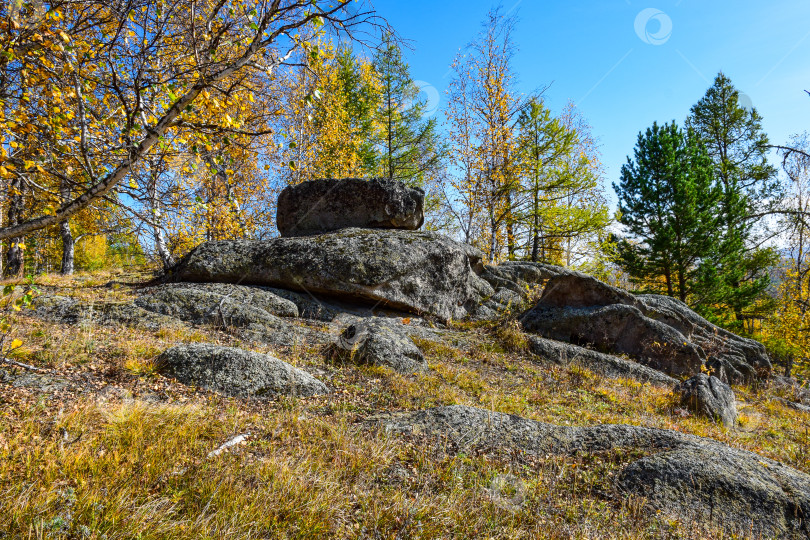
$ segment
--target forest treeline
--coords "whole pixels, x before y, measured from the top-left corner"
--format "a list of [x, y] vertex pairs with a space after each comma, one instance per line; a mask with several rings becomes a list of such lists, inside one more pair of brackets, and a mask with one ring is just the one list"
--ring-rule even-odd
[[[607, 178], [591, 128], [573, 104], [552, 111], [541, 90], [520, 93], [513, 61], [518, 48], [512, 37], [517, 20], [495, 8], [450, 66], [451, 79], [440, 110], [424, 96], [407, 67], [407, 44], [366, 4], [356, 2], [264, 1], [258, 3], [72, 0], [68, 1], [7, 3], [0, 8], [0, 128], [0, 205], [3, 273], [8, 277], [151, 262], [167, 268], [201, 241], [275, 236], [275, 199], [283, 187], [314, 178], [385, 177], [421, 187], [427, 192], [427, 227], [480, 247], [489, 262], [527, 260], [566, 265], [633, 289], [674, 296], [723, 326], [758, 334], [780, 358], [804, 363], [810, 334], [807, 230], [810, 139], [803, 133], [780, 145], [769, 142], [758, 110], [744, 106], [732, 81], [722, 72], [682, 120], [644, 127], [618, 178]], [[612, 181], [619, 209], [611, 212], [605, 187]]]

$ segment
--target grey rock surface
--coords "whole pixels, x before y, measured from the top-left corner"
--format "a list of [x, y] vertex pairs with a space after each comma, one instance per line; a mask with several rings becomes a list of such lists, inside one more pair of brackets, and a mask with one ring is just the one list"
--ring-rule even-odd
[[721, 422], [728, 427], [733, 427], [737, 424], [738, 415], [735, 396], [733, 390], [726, 384], [715, 377], [700, 373], [681, 383], [676, 390], [680, 397], [681, 405], [694, 413], [712, 420]]
[[161, 354], [157, 362], [162, 373], [176, 379], [183, 384], [200, 387], [229, 396], [254, 397], [271, 397], [282, 395], [305, 397], [329, 393], [328, 388], [313, 376], [272, 356], [236, 348], [205, 344], [190, 344], [173, 347]]
[[45, 320], [66, 324], [94, 323], [107, 326], [118, 325], [138, 327], [154, 330], [179, 324], [177, 320], [144, 309], [131, 303], [121, 302], [86, 303], [70, 297], [55, 295], [44, 295], [35, 298], [32, 304], [33, 314]]
[[654, 295], [635, 296], [621, 289], [603, 283], [590, 276], [574, 272], [568, 272], [550, 278], [537, 305], [520, 317], [525, 329], [545, 337], [616, 354], [625, 354], [642, 363], [673, 376], [697, 374], [703, 364], [713, 369], [717, 377], [727, 382], [745, 382], [768, 374], [772, 367], [763, 346], [755, 341], [743, 338], [721, 329], [702, 318], [681, 302], [671, 298]]
[[713, 370], [714, 374], [723, 381], [738, 383], [748, 382], [758, 377], [766, 377], [772, 372], [772, 365], [763, 345], [757, 341], [736, 335], [711, 323], [696, 313], [681, 301], [671, 297], [656, 295], [640, 295], [636, 297], [642, 304], [641, 308], [645, 315], [673, 327], [686, 336], [691, 342], [700, 347], [706, 356], [706, 365]]
[[536, 336], [529, 336], [528, 340], [530, 351], [542, 359], [564, 365], [571, 364], [577, 364], [601, 375], [612, 378], [628, 378], [661, 386], [673, 387], [677, 385], [678, 381], [662, 372], [653, 369], [633, 361], [611, 355], [601, 353], [567, 343], [551, 340]]
[[493, 321], [499, 319], [506, 308], [507, 307], [496, 303], [485, 302], [477, 307], [471, 315], [471, 320], [478, 321]]
[[32, 373], [24, 372], [16, 376], [7, 375], [8, 380], [5, 381], [18, 388], [31, 388], [42, 394], [48, 394], [58, 392], [69, 389], [73, 386], [68, 379], [48, 373]]
[[518, 416], [495, 412], [468, 406], [454, 405], [395, 415], [383, 420], [385, 430], [393, 433], [430, 436], [443, 435], [452, 443], [456, 451], [465, 452], [472, 449], [511, 450], [522, 450], [536, 455], [549, 454], [573, 454], [577, 452], [595, 452], [621, 448], [671, 449], [686, 444], [698, 444], [700, 439], [680, 432], [626, 425], [603, 425], [591, 427], [558, 426], [526, 419]]
[[411, 316], [390, 316], [386, 315], [374, 316], [365, 315], [359, 316], [349, 313], [342, 313], [335, 317], [329, 326], [333, 328], [338, 336], [348, 325], [359, 324], [389, 327], [394, 331], [408, 336], [413, 339], [417, 338], [435, 341], [450, 341], [462, 339], [467, 335], [462, 331], [451, 330], [441, 325], [436, 325], [422, 318]]
[[424, 190], [408, 187], [403, 182], [380, 179], [365, 180], [361, 179], [323, 179], [308, 181], [284, 188], [279, 196], [277, 206], [277, 226], [282, 237], [315, 235], [346, 228], [374, 228], [418, 230], [424, 222]]
[[517, 261], [505, 261], [498, 265], [486, 265], [480, 276], [488, 281], [494, 289], [505, 288], [521, 295], [525, 294], [526, 290], [532, 286], [542, 284], [552, 277], [572, 272], [562, 267], [540, 263]]
[[400, 373], [407, 374], [423, 371], [427, 369], [427, 363], [422, 353], [405, 331], [401, 327], [373, 319], [368, 319], [355, 322], [344, 329], [336, 341], [330, 348], [330, 355], [334, 360], [388, 367]]
[[194, 324], [206, 324], [216, 326], [250, 339], [280, 347], [288, 348], [303, 344], [328, 343], [328, 336], [320, 332], [294, 324], [288, 320], [299, 315], [298, 306], [290, 300], [282, 297], [269, 288], [223, 283], [171, 283], [142, 290], [140, 296], [134, 303], [146, 310]]
[[709, 524], [739, 538], [809, 538], [810, 530], [807, 519], [810, 515], [810, 477], [804, 473], [749, 452], [730, 448], [719, 444], [706, 443], [700, 446], [685, 446], [671, 451], [657, 453], [629, 464], [618, 478], [618, 486], [624, 491], [644, 498], [654, 507], [687, 522], [692, 521]]
[[540, 302], [544, 306], [562, 308], [585, 308], [598, 307], [619, 304], [640, 308], [642, 303], [632, 294], [622, 289], [608, 285], [591, 276], [576, 272], [569, 272], [552, 277], [547, 283]]
[[542, 302], [522, 316], [521, 321], [525, 329], [547, 338], [570, 343], [606, 353], [625, 354], [643, 364], [672, 376], [689, 375], [699, 372], [704, 360], [703, 352], [674, 328], [644, 316], [638, 308], [629, 305], [615, 304], [595, 308], [557, 307], [543, 306]]
[[473, 271], [480, 266], [481, 253], [472, 247], [433, 233], [375, 229], [345, 229], [341, 231], [310, 237], [277, 238], [266, 241], [226, 241], [205, 243], [194, 250], [174, 269], [172, 277], [178, 281], [242, 283], [275, 287], [313, 294], [323, 294], [347, 300], [434, 316], [442, 320], [463, 318], [474, 309], [483, 293], [494, 294], [491, 286]]
[[147, 310], [197, 324], [208, 324], [243, 327], [256, 323], [271, 326], [282, 326], [286, 324], [278, 317], [295, 317], [299, 315], [298, 308], [294, 303], [260, 287], [219, 283], [174, 283], [142, 290], [134, 304]]
[[471, 318], [478, 321], [495, 320], [512, 314], [518, 309], [524, 309], [523, 305], [528, 298], [530, 293], [543, 285], [550, 278], [559, 275], [570, 273], [570, 271], [561, 267], [540, 263], [516, 261], [505, 261], [498, 265], [487, 265], [480, 271], [480, 276], [494, 288], [495, 292], [491, 295], [483, 294], [479, 305], [471, 314]]
[[449, 406], [375, 419], [388, 432], [408, 436], [419, 436], [435, 439], [442, 449], [451, 452], [504, 452], [509, 456], [518, 451], [541, 457], [550, 454], [594, 453], [619, 449], [641, 449], [650, 454], [627, 464], [618, 476], [617, 487], [623, 491], [644, 497], [649, 505], [684, 520], [698, 520], [744, 538], [806, 538], [810, 533], [810, 476], [753, 453], [731, 448], [711, 439], [700, 438], [674, 431], [625, 425], [602, 425], [590, 427], [555, 426], [510, 415], [464, 406]]
[[[257, 288], [239, 287], [246, 296], [242, 298], [220, 294], [233, 286], [226, 284], [171, 284], [144, 290], [135, 303], [117, 302], [87, 304], [70, 297], [54, 295], [44, 295], [34, 299], [32, 313], [42, 319], [65, 324], [98, 324], [108, 326], [128, 326], [153, 330], [181, 325], [183, 321], [195, 324], [211, 324], [224, 327], [245, 338], [279, 347], [288, 348], [304, 345], [325, 345], [331, 341], [329, 334], [306, 326], [300, 326], [265, 311], [262, 307], [276, 306], [276, 311], [288, 315], [298, 311], [295, 304]], [[279, 306], [275, 300], [283, 302]]]

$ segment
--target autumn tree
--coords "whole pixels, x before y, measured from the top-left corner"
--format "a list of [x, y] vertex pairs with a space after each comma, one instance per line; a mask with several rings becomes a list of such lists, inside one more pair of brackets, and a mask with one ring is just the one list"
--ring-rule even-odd
[[522, 220], [528, 234], [529, 259], [533, 261], [548, 260], [551, 240], [546, 232], [547, 227], [553, 226], [553, 216], [544, 215], [544, 211], [551, 202], [549, 192], [560, 183], [554, 173], [566, 154], [573, 150], [576, 134], [566, 129], [558, 118], [553, 118], [551, 112], [540, 99], [532, 99], [519, 117], [520, 135], [519, 140], [522, 174], [524, 178], [523, 190], [525, 197]]
[[455, 73], [448, 90], [448, 101], [446, 113], [446, 127], [449, 144], [448, 153], [449, 161], [454, 165], [453, 172], [444, 178], [442, 189], [446, 211], [453, 216], [453, 221], [461, 232], [465, 243], [472, 244], [482, 226], [480, 220], [484, 204], [485, 195], [481, 172], [481, 163], [478, 151], [478, 135], [481, 131], [480, 120], [473, 108], [472, 77], [471, 67], [461, 56], [457, 56], [452, 67]]
[[345, 47], [336, 47], [331, 41], [325, 40], [314, 44], [319, 55], [302, 57], [299, 61], [307, 63], [308, 69], [292, 71], [282, 75], [282, 91], [285, 98], [279, 105], [280, 117], [278, 124], [279, 141], [282, 155], [278, 161], [282, 166], [277, 172], [283, 184], [295, 184], [314, 178], [370, 177], [377, 170], [378, 154], [374, 144], [378, 130], [376, 115], [380, 97], [380, 85], [370, 61]]
[[516, 191], [515, 219], [520, 230], [525, 231], [526, 257], [531, 260], [571, 265], [594, 253], [583, 253], [593, 240], [592, 236], [604, 230], [610, 222], [609, 211], [601, 189], [601, 167], [595, 142], [590, 135], [590, 129], [570, 103], [561, 116], [555, 117], [542, 101], [536, 98], [528, 103], [519, 118], [520, 184]]
[[810, 252], [807, 247], [810, 236], [810, 141], [810, 135], [806, 132], [792, 137], [787, 146], [781, 148], [782, 168], [788, 183], [781, 220], [786, 233], [784, 237], [785, 246], [780, 263], [776, 269], [777, 281], [774, 310], [767, 318], [763, 326], [763, 337], [773, 353], [785, 363], [786, 373], [789, 377], [794, 365], [806, 376], [810, 373], [809, 355], [810, 347]]
[[[488, 13], [479, 36], [455, 60], [452, 68], [455, 74], [450, 86], [447, 117], [451, 133], [450, 144], [455, 147], [452, 151], [463, 163], [462, 177], [454, 181], [453, 191], [461, 195], [467, 205], [465, 224], [470, 230], [467, 236], [482, 247], [489, 261], [496, 261], [505, 254], [513, 257], [517, 250], [514, 209], [514, 193], [518, 185], [517, 135], [517, 119], [527, 100], [516, 91], [516, 76], [512, 67], [515, 46], [512, 37], [516, 20], [497, 9]], [[454, 131], [460, 135], [459, 140], [453, 137]]]
[[[313, 45], [318, 36], [330, 32], [351, 37], [356, 27], [377, 25], [371, 12], [348, 8], [349, 2], [287, 1], [262, 1], [248, 5], [230, 2], [171, 3], [160, 0], [133, 0], [123, 4], [85, 0], [51, 3], [47, 12], [20, 23], [5, 3], [0, 10], [3, 74], [0, 83], [2, 142], [0, 153], [0, 175], [6, 183], [8, 222], [0, 226], [0, 237], [18, 245], [20, 238], [47, 227], [60, 224], [114, 193], [153, 150], [167, 144], [170, 136], [184, 133], [195, 136], [203, 147], [223, 144], [223, 128], [240, 128], [241, 119], [231, 115], [228, 103], [247, 98], [248, 81], [264, 77], [270, 79], [300, 51], [317, 55]], [[28, 197], [42, 202], [24, 214], [25, 205], [15, 204], [14, 197]], [[202, 134], [197, 125], [202, 118], [211, 129]]]

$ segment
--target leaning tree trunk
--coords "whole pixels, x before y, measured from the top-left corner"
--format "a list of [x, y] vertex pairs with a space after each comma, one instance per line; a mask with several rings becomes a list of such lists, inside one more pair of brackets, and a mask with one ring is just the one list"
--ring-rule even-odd
[[60, 234], [62, 241], [62, 256], [60, 274], [65, 275], [72, 275], [74, 272], [75, 248], [75, 241], [70, 226], [69, 221], [65, 220], [60, 225]]
[[[72, 275], [74, 271], [75, 249], [75, 241], [70, 227], [69, 220], [65, 220], [60, 223], [59, 229], [62, 242], [62, 259], [61, 263], [60, 274], [65, 275]], [[63, 183], [60, 190], [60, 196], [64, 205], [70, 201], [71, 194], [70, 187], [65, 183]]]
[[147, 188], [149, 205], [153, 221], [152, 225], [155, 248], [164, 270], [167, 270], [174, 266], [175, 261], [168, 248], [164, 230], [161, 224], [162, 218], [162, 210], [159, 198], [157, 192], [157, 172], [153, 169]]
[[[23, 185], [21, 179], [16, 178], [10, 182], [9, 191], [8, 224], [11, 226], [19, 224], [23, 218], [24, 204]], [[14, 237], [9, 240], [9, 246], [7, 254], [7, 260], [6, 271], [8, 276], [16, 277], [23, 274], [24, 266], [24, 253], [21, 245], [24, 240], [22, 237]]]

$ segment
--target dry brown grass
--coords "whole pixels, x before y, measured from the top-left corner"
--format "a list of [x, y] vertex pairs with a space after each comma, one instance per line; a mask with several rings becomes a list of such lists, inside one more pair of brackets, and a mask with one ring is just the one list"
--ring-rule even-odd
[[[756, 451], [804, 471], [810, 470], [808, 417], [778, 404], [766, 390], [736, 388], [743, 405], [741, 429], [731, 431], [702, 419], [676, 414], [673, 396], [666, 390], [628, 380], [604, 379], [584, 369], [538, 362], [525, 352], [525, 337], [510, 324], [460, 326], [470, 335], [463, 347], [419, 339], [432, 371], [420, 376], [402, 376], [380, 368], [325, 363], [318, 347], [303, 345], [291, 351], [271, 351], [293, 364], [318, 370], [334, 392], [319, 398], [254, 401], [225, 398], [187, 388], [156, 374], [154, 360], [163, 349], [180, 342], [209, 341], [268, 350], [213, 329], [181, 327], [157, 331], [90, 325], [70, 327], [21, 316], [15, 331], [25, 343], [17, 359], [50, 369], [70, 385], [48, 394], [0, 383], [0, 529], [10, 538], [691, 538], [720, 537], [688, 523], [648, 514], [640, 500], [626, 500], [614, 491], [612, 479], [627, 456], [620, 453], [518, 460], [482, 455], [447, 455], [428, 444], [391, 438], [363, 421], [382, 411], [410, 410], [449, 404], [472, 405], [557, 424], [629, 423], [677, 430], [715, 438], [733, 446]], [[98, 301], [129, 299], [131, 289], [105, 287], [110, 275], [78, 281], [46, 277], [47, 288]], [[217, 457], [207, 454], [237, 434], [250, 432], [249, 440]]]

